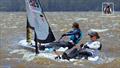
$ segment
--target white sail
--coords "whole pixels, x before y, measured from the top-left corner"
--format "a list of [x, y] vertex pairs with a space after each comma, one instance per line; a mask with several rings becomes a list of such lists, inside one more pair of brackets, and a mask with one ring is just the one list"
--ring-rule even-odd
[[43, 13], [41, 8], [40, 1], [38, 0], [26, 0], [26, 6], [28, 18], [29, 25], [34, 28], [37, 38], [41, 43], [54, 41], [55, 39], [53, 34], [46, 19], [44, 13]]
[[35, 27], [34, 21], [35, 22], [34, 16], [35, 16], [33, 12], [32, 11], [31, 12], [32, 8], [29, 3], [29, 0], [25, 0], [26, 4], [27, 17], [27, 18], [29, 22], [29, 26], [31, 27]]

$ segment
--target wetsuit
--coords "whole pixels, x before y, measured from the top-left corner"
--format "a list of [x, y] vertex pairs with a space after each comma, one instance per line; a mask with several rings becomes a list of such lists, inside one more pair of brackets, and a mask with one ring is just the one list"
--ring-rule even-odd
[[79, 43], [77, 41], [81, 36], [81, 30], [79, 29], [74, 29], [74, 30], [69, 32], [64, 35], [68, 36], [72, 36], [70, 37], [70, 41], [71, 39], [75, 45], [76, 44]]

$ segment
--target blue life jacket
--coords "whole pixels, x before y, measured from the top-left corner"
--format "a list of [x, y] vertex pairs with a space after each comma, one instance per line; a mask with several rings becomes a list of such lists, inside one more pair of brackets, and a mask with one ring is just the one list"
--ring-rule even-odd
[[75, 40], [73, 42], [75, 43], [73, 44], [78, 44], [79, 42], [83, 37], [83, 32], [78, 33], [80, 34], [78, 39], [77, 37], [76, 39], [75, 35], [71, 35], [70, 38], [70, 40]]

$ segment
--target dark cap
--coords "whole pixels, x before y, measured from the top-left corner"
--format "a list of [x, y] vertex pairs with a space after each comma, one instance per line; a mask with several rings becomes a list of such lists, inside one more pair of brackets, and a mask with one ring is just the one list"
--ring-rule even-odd
[[89, 32], [88, 35], [91, 36], [96, 36], [98, 40], [100, 38], [99, 34], [96, 32]]

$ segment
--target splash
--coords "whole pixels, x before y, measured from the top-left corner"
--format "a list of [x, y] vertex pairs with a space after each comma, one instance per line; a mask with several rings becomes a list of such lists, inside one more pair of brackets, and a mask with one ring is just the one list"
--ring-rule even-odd
[[[24, 60], [29, 61], [27, 62], [32, 61], [36, 58], [43, 58], [50, 59], [54, 61], [61, 62], [79, 62], [79, 61], [83, 62], [82, 59], [78, 60], [79, 59], [70, 59], [70, 61], [62, 59], [55, 60], [54, 58], [58, 55], [53, 54], [55, 53], [50, 52], [46, 52], [42, 51], [44, 52], [40, 51], [41, 52], [37, 55], [33, 52], [28, 51], [30, 50], [21, 49], [17, 49], [12, 51], [11, 50], [10, 54], [22, 54], [23, 55], [22, 58]], [[101, 55], [95, 58], [90, 58], [89, 56], [89, 61], [95, 63], [100, 64], [112, 62], [115, 58], [106, 57], [104, 54], [101, 54]], [[25, 40], [22, 40], [22, 43], [20, 40], [19, 45], [21, 43], [22, 46], [24, 43], [24, 46], [28, 46]], [[58, 52], [60, 50], [65, 50], [68, 48], [65, 49], [61, 48], [59, 50], [58, 48]]]
[[[23, 54], [22, 58], [20, 59], [25, 60], [27, 61], [30, 62], [30, 61], [33, 61], [35, 58], [46, 58], [46, 59], [49, 59], [54, 61], [57, 61], [57, 62], [74, 62], [73, 64], [76, 64], [76, 63], [80, 62], [80, 63], [84, 63], [85, 62], [86, 63], [86, 61], [84, 61], [85, 59], [80, 59], [79, 61], [78, 59], [70, 59], [70, 61], [67, 60], [64, 60], [64, 59], [57, 59], [57, 60], [54, 59], [57, 55], [54, 54], [54, 53], [45, 53], [45, 52], [41, 52], [38, 55], [35, 55], [35, 53], [32, 52], [29, 52], [29, 51], [23, 49], [20, 49], [20, 50], [14, 50], [10, 52], [10, 54], [15, 54], [16, 52], [17, 54]], [[115, 59], [114, 57], [106, 57], [106, 56], [101, 56], [97, 61], [95, 61], [91, 59], [91, 60], [88, 60], [90, 63], [93, 63], [93, 64], [104, 64], [104, 63], [109, 63], [109, 62], [112, 62]], [[91, 60], [92, 60], [92, 61]]]
[[78, 22], [82, 20], [83, 21], [88, 20], [88, 18], [78, 18], [73, 22]]
[[89, 31], [101, 32], [105, 32], [109, 30], [110, 29], [90, 29]]

